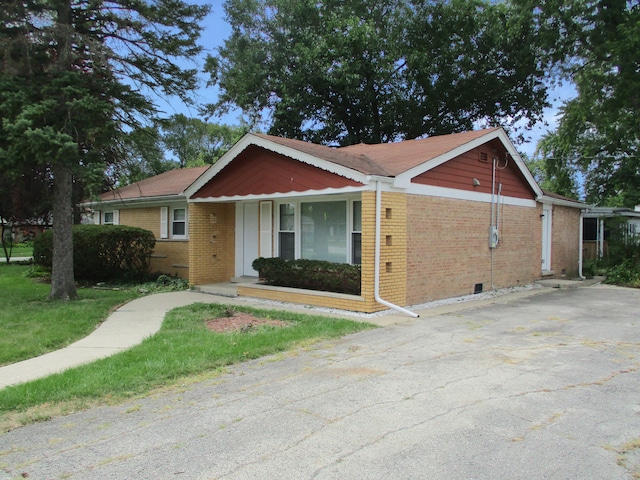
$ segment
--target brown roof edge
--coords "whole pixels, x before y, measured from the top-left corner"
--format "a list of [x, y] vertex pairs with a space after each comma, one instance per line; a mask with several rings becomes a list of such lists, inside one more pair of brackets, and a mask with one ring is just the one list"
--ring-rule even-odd
[[142, 180], [120, 188], [103, 193], [99, 197], [99, 201], [109, 201], [126, 200], [180, 195], [203, 174], [211, 165], [204, 166], [170, 170], [161, 174]]

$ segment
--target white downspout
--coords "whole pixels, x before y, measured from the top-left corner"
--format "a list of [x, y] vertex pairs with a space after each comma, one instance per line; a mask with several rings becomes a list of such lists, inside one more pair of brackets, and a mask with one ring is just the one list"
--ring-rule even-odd
[[384, 300], [379, 296], [380, 280], [380, 262], [381, 240], [381, 183], [378, 179], [376, 182], [376, 212], [375, 235], [375, 248], [374, 271], [374, 297], [377, 302], [388, 307], [406, 314], [415, 318], [419, 317], [418, 314], [409, 310]]
[[604, 257], [604, 218], [599, 218], [598, 221], [599, 228], [598, 235], [599, 250], [598, 257], [600, 259]]
[[585, 278], [583, 275], [583, 247], [584, 249], [583, 242], [584, 242], [583, 237], [583, 231], [584, 227], [583, 218], [585, 211], [583, 208], [580, 213], [579, 240], [579, 263], [578, 268], [579, 266], [578, 274], [580, 278], [584, 280]]

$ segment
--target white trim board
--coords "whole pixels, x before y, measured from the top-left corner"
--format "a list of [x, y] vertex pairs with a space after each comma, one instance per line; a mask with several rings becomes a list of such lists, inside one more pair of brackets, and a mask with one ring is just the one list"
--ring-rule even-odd
[[[486, 203], [491, 203], [492, 199], [492, 195], [488, 193], [482, 193], [457, 189], [426, 185], [412, 184], [405, 193], [418, 195], [453, 199], [471, 201]], [[536, 208], [538, 204], [535, 200], [500, 195], [499, 202], [504, 205], [507, 205]], [[493, 202], [497, 201], [494, 195]]]

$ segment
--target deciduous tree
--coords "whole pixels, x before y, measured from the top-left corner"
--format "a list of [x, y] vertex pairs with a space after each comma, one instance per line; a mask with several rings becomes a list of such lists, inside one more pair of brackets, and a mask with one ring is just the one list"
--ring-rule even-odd
[[206, 122], [197, 118], [190, 118], [182, 114], [176, 114], [167, 119], [159, 121], [161, 141], [167, 149], [173, 153], [178, 160], [180, 168], [213, 164], [247, 132], [247, 126], [231, 126]]
[[266, 122], [270, 133], [317, 142], [347, 144], [361, 142], [376, 143], [470, 129], [477, 125], [501, 124], [509, 128], [524, 119], [531, 123], [539, 119], [546, 102], [546, 88], [536, 46], [527, 40], [533, 29], [519, 10], [512, 10], [509, 5], [482, 0], [461, 1], [393, 0], [227, 0], [225, 10], [233, 33], [208, 61], [207, 67], [213, 84], [221, 90], [219, 101], [208, 108], [216, 113], [239, 106], [253, 123]]
[[533, 17], [532, 24], [537, 26], [537, 33], [547, 55], [546, 59], [550, 72], [560, 79], [574, 82], [578, 95], [563, 105], [557, 129], [540, 142], [538, 149], [550, 169], [566, 175], [575, 175], [578, 171], [584, 178], [587, 202], [605, 205], [630, 207], [640, 203], [640, 93], [640, 3], [623, 0], [600, 1], [590, 0], [559, 0], [543, 2], [531, 2], [527, 0], [514, 0]]

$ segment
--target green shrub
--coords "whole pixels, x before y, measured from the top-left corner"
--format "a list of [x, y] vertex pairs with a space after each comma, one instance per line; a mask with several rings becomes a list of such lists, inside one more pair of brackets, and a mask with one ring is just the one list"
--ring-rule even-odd
[[325, 261], [300, 259], [288, 261], [280, 258], [261, 258], [255, 260], [252, 265], [266, 284], [280, 286], [360, 295], [361, 287], [361, 269], [359, 265], [333, 263]]
[[[94, 282], [117, 279], [142, 279], [148, 274], [150, 266], [150, 256], [155, 245], [155, 238], [151, 232], [140, 228], [120, 225], [74, 225], [73, 230], [73, 236], [74, 274], [76, 279]], [[52, 244], [53, 232], [47, 231], [35, 238], [33, 255], [35, 263], [47, 269], [51, 269], [53, 252]]]
[[627, 259], [609, 269], [607, 273], [606, 283], [634, 287], [640, 287], [640, 265], [631, 259]]

